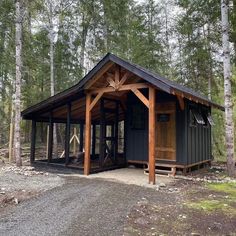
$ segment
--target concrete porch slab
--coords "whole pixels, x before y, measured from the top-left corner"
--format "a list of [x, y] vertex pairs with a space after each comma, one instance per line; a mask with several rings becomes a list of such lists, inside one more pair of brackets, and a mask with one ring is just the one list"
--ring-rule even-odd
[[148, 175], [144, 174], [144, 170], [139, 168], [122, 168], [120, 169], [119, 169], [108, 171], [101, 172], [87, 176], [83, 176], [83, 177], [91, 179], [96, 178], [104, 179], [116, 182], [118, 182], [126, 184], [132, 184], [140, 186], [142, 186], [150, 188], [156, 188], [157, 185], [163, 184], [167, 185], [173, 182], [174, 178], [166, 176], [158, 175], [156, 177], [156, 185], [150, 184], [148, 184]]

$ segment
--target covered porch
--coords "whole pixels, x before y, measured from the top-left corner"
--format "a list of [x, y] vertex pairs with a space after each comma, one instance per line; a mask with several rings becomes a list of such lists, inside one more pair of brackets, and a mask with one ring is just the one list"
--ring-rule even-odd
[[[129, 95], [132, 94], [148, 109], [149, 129], [149, 151], [148, 155], [149, 173], [149, 183], [155, 183], [155, 107], [156, 88], [152, 85], [133, 73], [118, 65], [110, 62], [105, 65], [94, 77], [87, 82], [82, 90], [77, 92], [76, 94], [65, 99], [60, 103], [56, 102], [51, 104], [43, 110], [31, 117], [32, 121], [31, 154], [31, 163], [35, 162], [36, 123], [41, 122], [48, 122], [47, 157], [43, 162], [75, 168], [82, 170], [85, 175], [106, 170], [124, 167], [127, 165], [126, 154], [126, 147], [127, 121], [126, 117], [127, 113], [127, 100]], [[56, 158], [53, 158], [53, 126], [58, 123], [65, 124], [65, 140], [63, 153]]]

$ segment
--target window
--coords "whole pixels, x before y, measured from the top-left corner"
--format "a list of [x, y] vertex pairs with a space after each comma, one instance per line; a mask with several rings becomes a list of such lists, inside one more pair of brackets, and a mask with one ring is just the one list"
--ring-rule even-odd
[[212, 117], [210, 113], [208, 113], [207, 118], [208, 121], [211, 126], [215, 125], [214, 124], [213, 118]]
[[203, 117], [201, 113], [200, 113], [195, 109], [190, 109], [190, 113], [189, 122], [190, 126], [194, 126], [193, 127], [197, 125], [197, 124], [204, 125], [207, 123], [205, 122]]
[[202, 114], [204, 121], [204, 125], [203, 123], [204, 128], [208, 128], [209, 124], [207, 117], [208, 111], [204, 109], [203, 108]]
[[143, 106], [141, 105], [143, 104], [134, 104], [132, 105], [131, 116], [131, 128], [133, 129], [142, 130], [140, 129], [145, 129], [145, 111]]
[[204, 125], [205, 123], [205, 122], [202, 115], [196, 110], [192, 109], [194, 110], [191, 110], [195, 119], [198, 124]]
[[210, 125], [213, 126], [214, 124], [213, 118], [212, 117], [208, 110], [203, 110], [202, 115], [204, 119], [205, 122], [204, 126], [207, 127]]

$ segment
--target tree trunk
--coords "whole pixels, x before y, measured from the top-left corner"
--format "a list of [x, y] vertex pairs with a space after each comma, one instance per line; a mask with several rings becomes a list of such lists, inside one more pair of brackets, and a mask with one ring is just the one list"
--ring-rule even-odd
[[[54, 73], [54, 44], [53, 39], [54, 41], [53, 30], [53, 16], [52, 3], [50, 3], [50, 10], [49, 8], [50, 13], [49, 18], [50, 30], [49, 34], [50, 46], [50, 86], [51, 96], [54, 96], [55, 94], [55, 90]], [[56, 124], [54, 124], [53, 127], [53, 142], [54, 152], [57, 157], [58, 152], [57, 137], [57, 133]]]
[[229, 6], [229, 1], [227, 0], [221, 0], [221, 6], [222, 28], [222, 32], [223, 54], [224, 76], [224, 90], [225, 112], [225, 131], [226, 143], [227, 163], [227, 167], [229, 176], [235, 176], [235, 170], [234, 149], [234, 134], [233, 111], [233, 107], [231, 89], [231, 70], [230, 61], [229, 38], [229, 22], [228, 18]]
[[85, 50], [87, 37], [88, 31], [88, 27], [90, 23], [90, 19], [87, 23], [85, 19], [84, 13], [83, 12], [82, 23], [82, 37], [81, 44], [80, 61], [80, 65], [83, 73], [83, 77], [87, 72], [85, 66], [85, 62], [84, 64], [85, 58]]
[[16, 73], [15, 90], [16, 88], [15, 97], [15, 119], [14, 140], [14, 153], [17, 167], [22, 165], [21, 154], [20, 138], [21, 138], [20, 128], [21, 116], [21, 89], [22, 69], [22, 23], [23, 19], [22, 2], [21, 0], [17, 0], [15, 4], [16, 10]]
[[103, 15], [104, 13], [103, 18], [104, 24], [103, 28], [104, 40], [105, 51], [108, 52], [109, 52], [110, 48], [110, 40], [109, 29], [109, 25], [107, 13], [107, 5], [108, 3], [104, 0], [102, 1], [103, 9]]
[[14, 104], [12, 103], [11, 113], [10, 122], [9, 140], [9, 160], [10, 164], [13, 160], [12, 161], [13, 153], [13, 146], [14, 130], [13, 128], [14, 124]]
[[232, 31], [232, 36], [234, 47], [234, 65], [236, 68], [236, 0], [233, 0], [233, 16], [232, 29], [233, 33]]

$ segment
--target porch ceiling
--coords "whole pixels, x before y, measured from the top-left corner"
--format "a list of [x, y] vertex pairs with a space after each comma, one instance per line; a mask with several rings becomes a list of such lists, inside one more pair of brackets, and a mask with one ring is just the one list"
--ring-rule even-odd
[[[78, 123], [85, 120], [86, 104], [85, 99], [84, 97], [79, 99], [72, 102], [71, 103], [71, 117], [72, 123]], [[117, 93], [111, 95], [110, 97], [108, 93], [107, 95], [102, 97], [104, 99], [104, 103], [105, 107], [109, 110], [115, 110], [116, 106], [114, 102], [115, 101], [122, 101], [126, 102], [126, 97], [124, 93], [120, 94], [119, 93], [121, 92], [115, 92]], [[52, 116], [55, 121], [57, 120], [60, 122], [66, 122], [67, 116], [67, 105], [62, 105], [52, 111]], [[100, 118], [100, 102], [98, 102], [94, 107], [92, 111], [92, 121], [95, 122], [99, 122]], [[45, 112], [38, 117], [38, 120], [46, 121], [49, 120], [50, 114], [50, 112]], [[121, 105], [119, 105], [119, 120], [123, 120], [124, 118], [124, 110], [125, 108]], [[106, 115], [106, 120], [109, 121], [114, 121], [115, 117], [115, 115], [111, 113], [108, 112]], [[122, 95], [122, 99], [118, 98]]]

